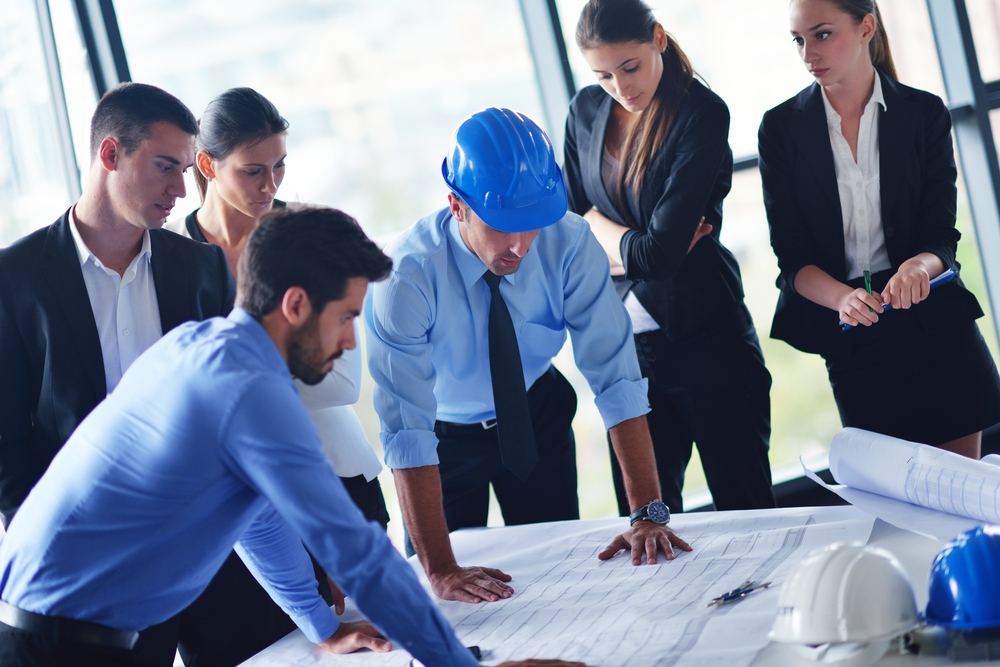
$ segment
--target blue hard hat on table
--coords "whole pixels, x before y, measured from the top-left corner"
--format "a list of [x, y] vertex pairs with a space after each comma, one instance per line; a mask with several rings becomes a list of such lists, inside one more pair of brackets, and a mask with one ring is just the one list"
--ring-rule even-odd
[[935, 558], [931, 568], [929, 596], [925, 617], [928, 622], [951, 629], [963, 631], [1000, 628], [1000, 526], [988, 525], [975, 528], [960, 535], [946, 545]]
[[464, 121], [454, 133], [449, 151], [442, 165], [442, 171], [447, 187], [459, 197], [490, 227], [502, 232], [521, 232], [539, 229], [555, 223], [565, 215], [568, 207], [564, 182], [548, 137], [530, 118], [512, 110], [493, 107], [476, 113]]

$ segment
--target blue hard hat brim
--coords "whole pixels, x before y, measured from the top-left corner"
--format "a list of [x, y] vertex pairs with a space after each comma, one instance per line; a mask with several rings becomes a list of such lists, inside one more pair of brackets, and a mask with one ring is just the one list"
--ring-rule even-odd
[[564, 182], [560, 174], [550, 195], [534, 205], [517, 208], [488, 209], [480, 202], [475, 201], [448, 181], [447, 157], [442, 163], [442, 173], [447, 187], [467, 204], [486, 225], [500, 232], [515, 233], [538, 230], [556, 223], [564, 217], [568, 210], [568, 202]]

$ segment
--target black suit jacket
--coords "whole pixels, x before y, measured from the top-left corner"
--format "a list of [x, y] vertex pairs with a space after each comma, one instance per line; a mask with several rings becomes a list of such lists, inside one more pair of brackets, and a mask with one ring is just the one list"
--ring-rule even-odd
[[[101, 343], [66, 212], [58, 221], [23, 238], [0, 252], [0, 511], [6, 525], [74, 429], [107, 394]], [[228, 314], [232, 308], [235, 289], [222, 249], [190, 240], [165, 230], [150, 230], [151, 264], [163, 333], [184, 322]]]
[[[838, 313], [802, 298], [794, 289], [794, 276], [806, 265], [815, 265], [839, 281], [847, 283], [843, 219], [821, 87], [815, 83], [764, 115], [759, 132], [760, 170], [772, 244], [781, 270], [777, 282], [780, 293], [770, 336], [784, 340], [799, 349], [833, 358], [849, 353], [850, 336], [840, 334]], [[924, 251], [939, 256], [947, 268], [959, 270], [955, 255], [960, 234], [955, 228], [957, 189], [950, 114], [938, 96], [902, 85], [879, 72], [886, 107], [878, 106], [881, 215], [888, 256], [894, 271], [904, 261]], [[923, 329], [933, 332], [983, 316], [976, 298], [957, 280], [933, 291], [928, 299], [911, 310]]]
[[[695, 79], [682, 102], [667, 139], [651, 165], [638, 198], [627, 185], [623, 196], [636, 226], [625, 233], [620, 248], [626, 271], [624, 289], [621, 280], [615, 280], [622, 297], [630, 289], [671, 340], [681, 339], [732, 315], [735, 304], [742, 301], [743, 291], [738, 265], [732, 254], [719, 242], [722, 219], [722, 201], [731, 189], [733, 161], [728, 139], [730, 116], [724, 100]], [[580, 90], [571, 103], [566, 129], [564, 170], [570, 209], [581, 215], [593, 207], [618, 224], [626, 223], [604, 186], [601, 175], [604, 138], [615, 101], [596, 84]], [[701, 218], [714, 227], [713, 232], [686, 253]]]

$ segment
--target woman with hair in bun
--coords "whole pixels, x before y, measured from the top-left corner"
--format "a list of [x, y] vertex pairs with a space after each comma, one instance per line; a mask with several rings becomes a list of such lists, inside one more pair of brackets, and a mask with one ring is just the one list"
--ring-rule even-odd
[[1000, 376], [975, 322], [984, 311], [958, 278], [931, 291], [929, 282], [949, 269], [957, 273], [956, 178], [949, 113], [940, 97], [899, 83], [881, 16], [875, 0], [791, 0], [790, 35], [815, 83], [765, 114], [759, 132], [760, 167], [772, 245], [778, 259], [780, 296], [770, 334], [801, 350], [823, 355], [843, 424], [935, 446], [979, 459], [982, 430], [1000, 421]]
[[[724, 101], [700, 81], [677, 41], [664, 30], [643, 0], [590, 0], [581, 11], [575, 41], [599, 82], [578, 92], [571, 104], [566, 130], [565, 175], [571, 210], [583, 215], [608, 255], [616, 286], [630, 314], [642, 374], [648, 381], [651, 412], [647, 415], [665, 504], [673, 511], [681, 511], [683, 482], [693, 443], [697, 444], [716, 510], [774, 507], [768, 456], [770, 428], [770, 382], [751, 317], [744, 304], [740, 270], [732, 253], [721, 244], [722, 203], [731, 186], [733, 162], [728, 140], [730, 114]], [[621, 471], [612, 451], [612, 464], [620, 513], [629, 515]]]

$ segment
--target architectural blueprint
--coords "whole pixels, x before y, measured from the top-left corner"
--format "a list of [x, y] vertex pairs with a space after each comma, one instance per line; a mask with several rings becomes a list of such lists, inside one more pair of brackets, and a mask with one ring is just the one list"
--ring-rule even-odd
[[[672, 561], [634, 567], [624, 553], [603, 563], [596, 556], [628, 523], [623, 519], [566, 522], [457, 532], [451, 538], [460, 563], [499, 567], [513, 576], [514, 598], [476, 605], [438, 601], [463, 643], [481, 647], [485, 664], [532, 657], [579, 660], [595, 666], [641, 665], [738, 667], [749, 664], [767, 643], [766, 636], [774, 618], [779, 587], [789, 569], [810, 549], [841, 540], [866, 541], [874, 519], [853, 507], [837, 507], [677, 515], [671, 525], [695, 548]], [[298, 630], [249, 661], [247, 667], [335, 665], [406, 666], [411, 658], [403, 651], [335, 656], [321, 653]], [[774, 581], [771, 588], [755, 592], [742, 601], [720, 607], [705, 607], [709, 600], [748, 581]]]
[[831, 472], [838, 483], [934, 510], [972, 519], [981, 522], [1000, 523], [1000, 466], [983, 461], [977, 461], [933, 447], [913, 443], [855, 428], [845, 428], [832, 440], [829, 460]]

